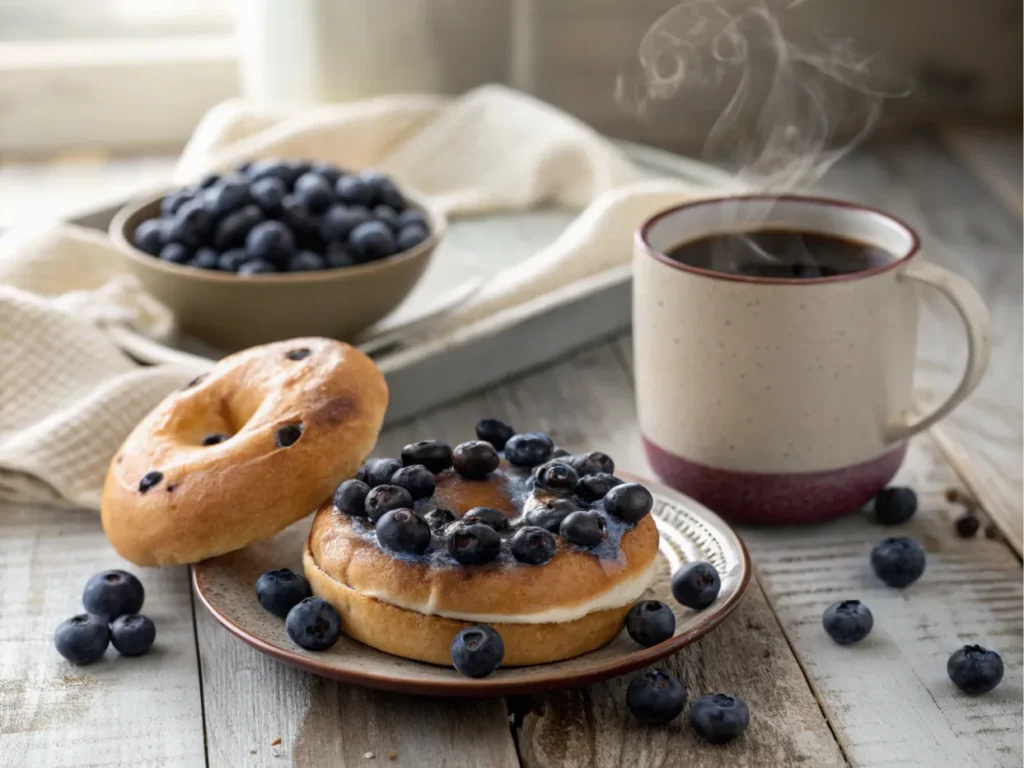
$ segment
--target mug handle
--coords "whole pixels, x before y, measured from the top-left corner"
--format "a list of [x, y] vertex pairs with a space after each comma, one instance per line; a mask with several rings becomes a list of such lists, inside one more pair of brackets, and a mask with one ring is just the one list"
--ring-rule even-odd
[[956, 308], [966, 328], [968, 345], [968, 354], [965, 372], [958, 385], [950, 396], [930, 413], [916, 420], [894, 425], [889, 429], [887, 437], [892, 442], [900, 442], [928, 428], [947, 415], [969, 395], [981, 381], [989, 363], [991, 350], [991, 323], [989, 313], [981, 297], [973, 286], [964, 278], [942, 267], [923, 261], [917, 261], [906, 265], [897, 280], [913, 280], [935, 288], [944, 294]]

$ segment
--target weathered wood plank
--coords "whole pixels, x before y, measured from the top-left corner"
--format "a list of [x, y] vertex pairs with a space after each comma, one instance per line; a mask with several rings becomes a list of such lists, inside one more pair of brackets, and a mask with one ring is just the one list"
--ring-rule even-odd
[[[0, 507], [0, 567], [4, 586], [0, 593], [0, 764], [49, 768], [92, 765], [179, 766], [205, 765], [201, 700], [187, 568], [140, 569], [118, 558], [103, 535], [98, 515], [89, 511], [6, 505]], [[82, 611], [81, 594], [87, 579], [97, 571], [122, 567], [138, 575], [147, 590], [143, 612], [157, 624], [157, 643], [146, 657], [123, 658], [111, 647], [102, 661], [79, 668], [62, 659], [53, 647], [53, 632], [61, 621]]]

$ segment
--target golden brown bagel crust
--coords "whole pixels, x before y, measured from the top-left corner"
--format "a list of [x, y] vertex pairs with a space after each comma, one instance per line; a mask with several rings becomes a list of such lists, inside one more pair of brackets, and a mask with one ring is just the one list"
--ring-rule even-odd
[[[206, 376], [163, 400], [132, 432], [110, 465], [101, 502], [103, 528], [118, 553], [136, 564], [149, 566], [189, 563], [231, 551], [278, 532], [316, 508], [342, 480], [353, 475], [375, 443], [389, 398], [384, 377], [368, 357], [344, 343], [322, 338], [300, 338], [252, 348], [220, 360]], [[281, 426], [302, 423], [301, 437], [289, 447], [276, 447], [275, 435]], [[139, 480], [150, 471], [162, 472], [162, 480], [143, 494]], [[203, 447], [204, 436], [217, 433], [231, 435], [225, 442]]]
[[[390, 605], [347, 588], [317, 567], [307, 546], [304, 556], [304, 570], [314, 593], [331, 603], [341, 613], [343, 631], [353, 639], [388, 653], [434, 664], [450, 666], [450, 645], [456, 634], [472, 623], [438, 616], [431, 616]], [[494, 623], [490, 624], [502, 637], [505, 649], [502, 666], [524, 666], [567, 659], [595, 650], [618, 636], [631, 604], [619, 607], [590, 613], [575, 621], [559, 623]]]

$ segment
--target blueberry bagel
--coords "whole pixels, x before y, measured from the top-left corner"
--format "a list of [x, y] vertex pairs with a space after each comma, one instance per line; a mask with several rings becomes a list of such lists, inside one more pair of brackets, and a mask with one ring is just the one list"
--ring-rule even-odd
[[[333, 604], [342, 616], [344, 631], [358, 641], [395, 655], [443, 665], [450, 665], [450, 646], [456, 634], [472, 624], [490, 624], [501, 636], [505, 646], [504, 667], [537, 664], [574, 657], [605, 645], [621, 631], [629, 608], [651, 583], [659, 536], [650, 512], [654, 501], [645, 487], [615, 479], [613, 461], [605, 454], [559, 455], [546, 434], [514, 433], [492, 419], [478, 426], [478, 439], [452, 448], [434, 440], [407, 445], [400, 459], [373, 459], [337, 489], [334, 499], [322, 505], [314, 520], [304, 555], [304, 570], [314, 593]], [[384, 513], [378, 498], [387, 497]]]
[[189, 563], [231, 551], [276, 533], [315, 509], [344, 478], [352, 476], [375, 444], [389, 396], [383, 376], [368, 357], [346, 344], [323, 338], [302, 338], [252, 348], [220, 360], [211, 371], [165, 399], [133, 431], [113, 459], [106, 478], [101, 505], [103, 527], [114, 548], [129, 561], [146, 566]]

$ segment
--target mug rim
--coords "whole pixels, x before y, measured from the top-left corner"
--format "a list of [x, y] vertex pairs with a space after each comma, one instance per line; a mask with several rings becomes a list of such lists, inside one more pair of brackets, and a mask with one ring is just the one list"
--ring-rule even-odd
[[[725, 195], [698, 199], [675, 205], [652, 214], [643, 221], [635, 232], [635, 240], [638, 247], [650, 257], [665, 265], [681, 271], [713, 279], [745, 283], [777, 285], [817, 285], [865, 279], [896, 269], [909, 261], [919, 253], [921, 245], [917, 232], [903, 220], [883, 210], [855, 202], [813, 195], [751, 193], [753, 194]], [[715, 205], [735, 201], [765, 201], [769, 200], [811, 204], [837, 208], [853, 209], [884, 217], [905, 231], [911, 242], [910, 248], [905, 254], [882, 265], [861, 271], [831, 276], [810, 278], [782, 278], [750, 276], [721, 272], [685, 264], [672, 259], [649, 244], [648, 239], [649, 230], [662, 219], [685, 210], [708, 205]]]

